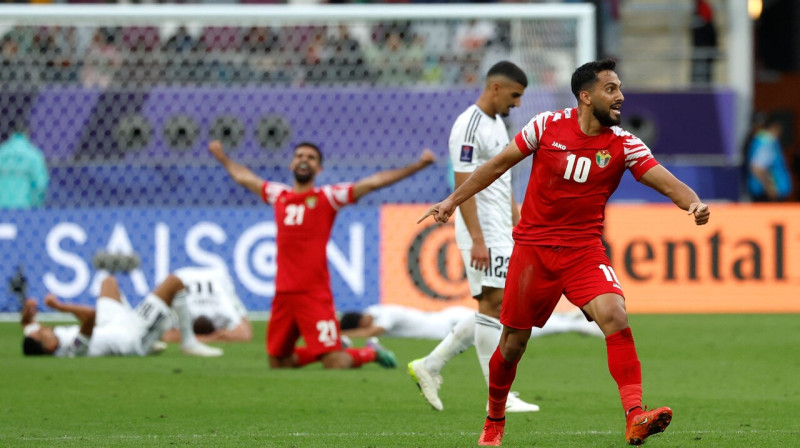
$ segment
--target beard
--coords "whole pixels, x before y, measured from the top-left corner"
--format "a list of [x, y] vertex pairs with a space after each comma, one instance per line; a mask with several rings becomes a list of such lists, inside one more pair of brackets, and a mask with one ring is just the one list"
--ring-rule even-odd
[[313, 180], [314, 178], [314, 173], [309, 171], [308, 173], [302, 173], [302, 174], [297, 171], [292, 172], [296, 181], [301, 184], [305, 184]]
[[599, 121], [602, 126], [609, 127], [619, 125], [622, 119], [616, 119], [611, 116], [610, 109], [604, 112], [597, 110], [599, 109], [592, 108], [592, 113], [595, 118]]

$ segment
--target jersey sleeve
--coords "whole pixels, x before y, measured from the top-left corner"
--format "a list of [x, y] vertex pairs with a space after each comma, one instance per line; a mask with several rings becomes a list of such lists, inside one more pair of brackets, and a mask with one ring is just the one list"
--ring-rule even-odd
[[292, 189], [288, 185], [276, 182], [265, 181], [263, 184], [261, 189], [263, 202], [272, 205], [276, 202], [279, 195], [284, 191]]
[[477, 133], [478, 126], [483, 115], [475, 109], [471, 115], [464, 115], [455, 122], [451, 131], [449, 142], [449, 150], [453, 171], [459, 173], [470, 173], [476, 170], [479, 165], [478, 156], [479, 151], [481, 150]]
[[623, 146], [625, 158], [626, 168], [629, 169], [637, 181], [650, 169], [658, 165], [658, 163], [645, 143], [635, 136], [631, 134], [623, 135]]
[[515, 136], [515, 142], [520, 151], [527, 156], [533, 154], [539, 147], [539, 143], [544, 133], [547, 126], [554, 115], [552, 112], [544, 112], [537, 115], [523, 127], [521, 131]]
[[321, 190], [335, 210], [339, 210], [343, 206], [355, 203], [353, 192], [354, 183], [341, 183], [339, 184], [323, 186]]

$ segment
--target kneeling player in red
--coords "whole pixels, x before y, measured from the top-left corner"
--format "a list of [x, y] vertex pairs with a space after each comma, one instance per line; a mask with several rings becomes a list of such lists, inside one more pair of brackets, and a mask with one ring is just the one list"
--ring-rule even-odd
[[[235, 182], [245, 187], [275, 208], [275, 220], [277, 227], [277, 260], [276, 291], [266, 338], [270, 366], [274, 368], [299, 367], [319, 360], [327, 368], [354, 368], [368, 362], [376, 362], [385, 367], [396, 367], [396, 361], [392, 353], [380, 346], [376, 339], [369, 340], [366, 348], [342, 348], [338, 322], [336, 318], [327, 265], [326, 248], [337, 213], [341, 207], [354, 203], [365, 194], [399, 181], [432, 164], [436, 159], [431, 151], [425, 149], [416, 162], [401, 168], [379, 172], [356, 182], [318, 187], [314, 186], [314, 178], [322, 169], [322, 152], [315, 144], [301, 143], [295, 147], [293, 158], [289, 166], [294, 175], [293, 185], [264, 180], [246, 167], [230, 159], [219, 141], [209, 143], [209, 151], [227, 171]], [[306, 347], [295, 347], [301, 335], [306, 343]]]

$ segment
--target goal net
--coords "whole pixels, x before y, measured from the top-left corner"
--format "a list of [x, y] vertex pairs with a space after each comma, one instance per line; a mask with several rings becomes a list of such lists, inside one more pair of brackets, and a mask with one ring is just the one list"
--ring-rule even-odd
[[[447, 143], [452, 120], [478, 97], [488, 67], [505, 58], [523, 67], [530, 81], [520, 109], [509, 116], [509, 132], [516, 132], [534, 113], [573, 105], [568, 78], [577, 65], [594, 58], [594, 9], [587, 4], [498, 4], [494, 5], [334, 5], [310, 6], [210, 5], [0, 5], [2, 60], [0, 67], [0, 136], [5, 143], [22, 134], [43, 154], [47, 167], [23, 205], [33, 209], [4, 211], [0, 219], [1, 281], [10, 278], [21, 265], [29, 278], [30, 295], [41, 297], [47, 289], [65, 298], [89, 303], [99, 277], [89, 262], [96, 251], [137, 251], [143, 265], [124, 282], [134, 296], [149, 289], [172, 269], [191, 264], [218, 265], [230, 269], [248, 309], [267, 309], [274, 286], [274, 229], [271, 212], [253, 195], [235, 185], [205, 151], [209, 140], [222, 139], [230, 155], [266, 178], [290, 182], [287, 167], [293, 145], [304, 140], [320, 144], [325, 156], [325, 169], [318, 179], [319, 184], [353, 181], [378, 170], [398, 167], [413, 161], [424, 148], [432, 148], [439, 158], [434, 167], [409, 180], [367, 196], [354, 208], [342, 212], [329, 247], [334, 294], [340, 308], [357, 308], [388, 295], [382, 264], [387, 233], [383, 206], [436, 203], [449, 193]], [[442, 290], [465, 291], [458, 269], [438, 266]], [[0, 312], [18, 310], [16, 299], [5, 293]], [[526, 179], [524, 167], [514, 185], [520, 199]], [[449, 300], [452, 293], [433, 293]]]

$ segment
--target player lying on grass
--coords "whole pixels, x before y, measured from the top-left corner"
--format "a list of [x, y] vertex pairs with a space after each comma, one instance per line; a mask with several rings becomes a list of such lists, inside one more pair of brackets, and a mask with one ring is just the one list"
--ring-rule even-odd
[[[400, 168], [377, 172], [355, 182], [317, 187], [313, 181], [322, 170], [322, 151], [312, 143], [301, 143], [296, 146], [289, 166], [294, 178], [291, 185], [263, 179], [248, 168], [229, 158], [220, 141], [212, 141], [208, 148], [212, 156], [223, 166], [234, 181], [274, 207], [275, 223], [277, 227], [277, 261], [276, 286], [266, 338], [268, 358], [271, 368], [300, 367], [320, 360], [325, 368], [354, 368], [368, 362], [376, 362], [385, 367], [397, 367], [394, 354], [380, 346], [375, 339], [368, 341], [366, 348], [342, 348], [329, 277], [326, 249], [337, 213], [343, 207], [354, 203], [364, 195], [402, 180], [432, 164], [436, 158], [430, 150], [424, 150], [417, 161]], [[301, 335], [306, 345], [297, 347]]]
[[[438, 311], [426, 311], [411, 307], [390, 304], [388, 305], [371, 305], [362, 312], [352, 311], [344, 313], [341, 318], [341, 329], [343, 335], [353, 338], [365, 338], [373, 336], [384, 336], [406, 338], [433, 339], [442, 339], [455, 330], [455, 326], [462, 319], [474, 315], [476, 310], [461, 306], [451, 306]], [[600, 337], [604, 335], [595, 323], [587, 321], [582, 313], [576, 310], [575, 312], [554, 313], [543, 328], [534, 328], [530, 337], [538, 337], [547, 335], [574, 332]], [[462, 351], [470, 346], [466, 345]]]
[[101, 356], [148, 355], [170, 325], [170, 306], [176, 313], [182, 330], [181, 335], [181, 351], [189, 355], [209, 357], [221, 356], [224, 352], [219, 348], [207, 346], [196, 339], [192, 330], [192, 321], [187, 307], [185, 285], [176, 275], [170, 275], [134, 309], [124, 300], [114, 275], [103, 280], [95, 307], [61, 302], [54, 294], [47, 294], [44, 300], [45, 305], [59, 311], [73, 314], [79, 321], [80, 325], [67, 325], [47, 326], [36, 322], [37, 304], [34, 299], [25, 300], [21, 322], [24, 334], [23, 352], [26, 356], [49, 355], [60, 357], [87, 356], [94, 357]]
[[[200, 342], [217, 342], [248, 341], [252, 340], [252, 327], [247, 315], [247, 310], [237, 294], [231, 277], [225, 269], [202, 267], [186, 267], [175, 270], [175, 274], [184, 283], [187, 293], [187, 305], [193, 324], [194, 334]], [[180, 328], [173, 323], [173, 328], [165, 333], [161, 340], [169, 342], [177, 342], [181, 340]]]

